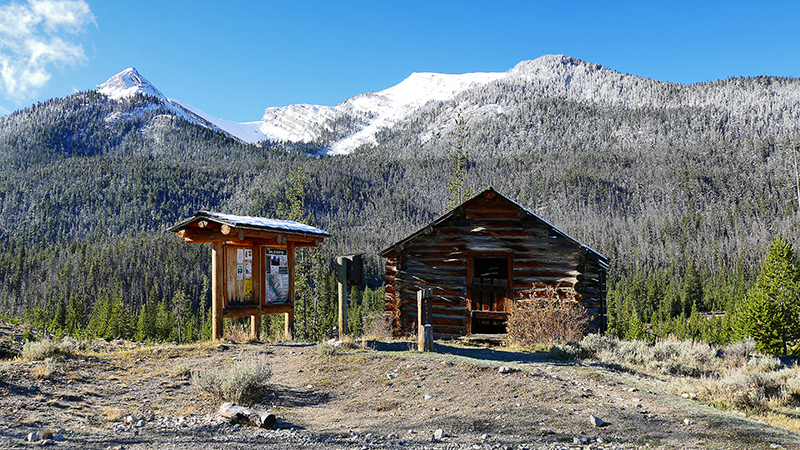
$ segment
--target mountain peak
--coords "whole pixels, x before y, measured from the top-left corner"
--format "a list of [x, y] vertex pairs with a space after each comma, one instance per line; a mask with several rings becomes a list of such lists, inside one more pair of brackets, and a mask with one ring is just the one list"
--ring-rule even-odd
[[166, 97], [134, 68], [130, 67], [113, 76], [106, 82], [98, 86], [98, 91], [112, 99], [117, 100], [130, 97], [138, 93], [142, 93], [156, 97], [166, 101]]
[[513, 78], [549, 78], [557, 73], [571, 72], [577, 69], [588, 72], [600, 71], [603, 67], [598, 64], [588, 63], [576, 58], [563, 55], [545, 55], [533, 60], [522, 61], [509, 71], [508, 75]]

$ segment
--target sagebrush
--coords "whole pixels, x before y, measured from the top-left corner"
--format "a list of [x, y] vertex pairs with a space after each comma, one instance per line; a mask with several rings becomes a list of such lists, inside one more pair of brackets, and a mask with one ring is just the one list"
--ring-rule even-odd
[[788, 406], [800, 406], [800, 368], [796, 365], [789, 367], [783, 366], [778, 358], [756, 353], [756, 343], [750, 338], [718, 348], [708, 343], [670, 338], [654, 342], [627, 340], [596, 334], [589, 334], [581, 342], [553, 346], [551, 353], [568, 355], [574, 358], [593, 359], [609, 365], [629, 367], [653, 373], [682, 376], [679, 389], [684, 392], [693, 392], [699, 401], [721, 408], [757, 412]]
[[58, 341], [53, 341], [48, 338], [43, 339], [39, 341], [29, 341], [24, 344], [21, 355], [24, 360], [31, 361], [38, 361], [59, 356], [63, 356], [72, 355], [83, 350], [86, 344], [69, 336], [66, 336]]
[[193, 384], [218, 399], [240, 405], [250, 405], [264, 397], [270, 390], [268, 383], [272, 373], [267, 362], [261, 359], [243, 363], [236, 362], [226, 370], [215, 370], [194, 373]]

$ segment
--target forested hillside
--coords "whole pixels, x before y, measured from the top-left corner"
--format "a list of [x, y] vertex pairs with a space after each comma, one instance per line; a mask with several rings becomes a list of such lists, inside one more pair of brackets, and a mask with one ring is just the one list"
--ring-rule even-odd
[[[474, 192], [491, 186], [611, 259], [612, 268], [609, 299], [615, 330], [622, 334], [640, 330], [631, 320], [659, 323], [663, 332], [699, 333], [676, 327], [698, 311], [731, 309], [753, 281], [771, 242], [781, 233], [790, 243], [799, 243], [794, 157], [800, 108], [800, 80], [785, 78], [734, 79], [686, 86], [633, 77], [569, 58], [554, 58], [548, 66], [520, 63], [512, 77], [468, 90], [449, 102], [431, 102], [403, 122], [378, 134], [378, 145], [361, 147], [351, 155], [314, 157], [351, 128], [352, 123], [328, 124], [326, 138], [313, 144], [273, 143], [251, 146], [175, 117], [154, 98], [143, 95], [115, 102], [92, 90], [38, 104], [0, 119], [0, 307], [6, 314], [26, 317], [41, 324], [86, 330], [96, 306], [126, 308], [129, 318], [165, 302], [162, 313], [178, 314], [198, 333], [203, 330], [211, 249], [186, 245], [163, 230], [201, 208], [234, 214], [285, 217], [289, 201], [301, 202], [315, 225], [333, 234], [318, 253], [304, 256], [305, 287], [299, 291], [301, 307], [310, 311], [298, 325], [299, 334], [318, 338], [333, 321], [324, 305], [332, 304], [330, 261], [337, 254], [365, 252], [368, 258], [369, 299], [378, 298], [383, 266], [376, 253], [446, 212], [450, 164], [445, 151], [460, 113], [469, 131], [463, 142], [470, 155], [464, 184]], [[93, 324], [90, 329], [105, 336], [135, 334], [137, 324]]]

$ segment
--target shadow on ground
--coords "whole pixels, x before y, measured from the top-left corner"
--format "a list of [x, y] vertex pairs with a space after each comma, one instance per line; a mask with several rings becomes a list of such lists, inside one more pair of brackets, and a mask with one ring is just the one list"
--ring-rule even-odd
[[[487, 362], [510, 363], [523, 363], [546, 362], [553, 364], [564, 364], [564, 361], [554, 361], [547, 353], [537, 352], [530, 352], [510, 351], [497, 348], [475, 347], [465, 347], [440, 343], [434, 343], [434, 353], [464, 357]], [[389, 352], [406, 352], [416, 350], [416, 343], [410, 342], [393, 342], [369, 341], [365, 344], [376, 351]]]
[[273, 395], [265, 399], [273, 406], [285, 407], [289, 408], [294, 407], [302, 407], [322, 404], [330, 401], [331, 397], [328, 393], [311, 389], [306, 390], [300, 389], [294, 389], [284, 386], [273, 386]]

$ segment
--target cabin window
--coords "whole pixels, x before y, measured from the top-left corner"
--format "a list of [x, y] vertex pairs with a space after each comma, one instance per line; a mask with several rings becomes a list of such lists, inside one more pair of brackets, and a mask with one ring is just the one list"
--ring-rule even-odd
[[473, 261], [473, 276], [477, 278], [487, 278], [507, 280], [508, 278], [508, 258], [475, 258]]

